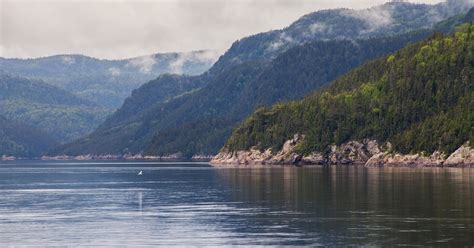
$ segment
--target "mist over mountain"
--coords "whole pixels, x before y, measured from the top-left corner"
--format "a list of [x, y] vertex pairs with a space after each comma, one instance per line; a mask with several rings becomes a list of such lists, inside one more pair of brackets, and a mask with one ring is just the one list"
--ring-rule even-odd
[[114, 109], [119, 107], [125, 98], [129, 96], [132, 90], [164, 73], [196, 75], [206, 71], [216, 61], [218, 54], [212, 51], [195, 51], [197, 52], [156, 54], [120, 60], [103, 60], [80, 55], [59, 55], [41, 58], [25, 59], [0, 58], [0, 73], [23, 77], [29, 79], [39, 79], [47, 83], [69, 91], [77, 96], [105, 107]]
[[452, 0], [434, 5], [409, 3], [410, 2], [392, 2], [366, 9], [359, 10], [347, 9], [332, 9], [313, 12], [302, 17], [284, 29], [262, 33], [241, 39], [233, 43], [231, 47], [219, 60], [209, 72], [218, 72], [229, 66], [253, 60], [272, 59], [289, 48], [315, 40], [357, 39], [384, 36], [392, 34], [400, 34], [412, 30], [432, 28], [434, 24], [465, 11], [474, 6], [474, 2], [470, 0]]
[[[424, 38], [433, 32], [425, 28], [432, 28], [444, 19], [451, 18], [442, 25], [448, 30], [465, 18], [471, 2], [450, 1], [434, 5], [403, 3], [389, 3], [366, 10], [351, 10], [343, 9], [319, 11], [305, 16], [283, 30], [272, 31], [245, 38], [236, 42], [232, 46], [209, 71], [199, 76], [185, 76], [161, 77], [137, 89], [118, 111], [89, 136], [55, 150], [52, 154], [108, 154], [141, 153], [162, 155], [179, 154], [190, 156], [197, 154], [214, 154], [222, 146], [234, 127], [238, 123], [260, 105], [268, 105], [279, 101], [297, 99], [321, 87], [351, 69], [369, 60], [401, 48], [407, 44]], [[155, 94], [174, 83], [185, 86], [182, 90], [170, 96], [156, 98]], [[321, 29], [323, 24], [329, 26]]]

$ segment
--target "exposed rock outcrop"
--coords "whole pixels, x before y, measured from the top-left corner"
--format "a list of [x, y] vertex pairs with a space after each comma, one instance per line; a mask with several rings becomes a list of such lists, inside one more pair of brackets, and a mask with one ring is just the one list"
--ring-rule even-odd
[[289, 140], [285, 142], [281, 150], [277, 153], [273, 154], [271, 149], [268, 149], [263, 152], [255, 148], [253, 148], [247, 151], [222, 151], [211, 160], [211, 164], [228, 165], [265, 165], [270, 164], [274, 165], [285, 164], [293, 164], [302, 162], [303, 159], [314, 159], [317, 157], [307, 157], [303, 158], [295, 152], [296, 145], [301, 141], [303, 137], [295, 134], [294, 138]]
[[2, 155], [1, 160], [4, 161], [11, 161], [16, 160], [16, 157], [12, 156]]
[[439, 167], [443, 166], [444, 158], [446, 157], [443, 153], [435, 152], [431, 155], [427, 156], [421, 154], [405, 155], [397, 153], [393, 154], [393, 153], [384, 152], [376, 154], [369, 159], [365, 164], [365, 166], [370, 167], [380, 167], [384, 166], [389, 167]]
[[474, 149], [468, 145], [470, 144], [466, 142], [466, 144], [457, 149], [457, 150], [448, 157], [444, 163], [444, 166], [449, 166], [447, 167], [455, 166], [474, 167]]
[[295, 135], [294, 138], [285, 142], [281, 150], [274, 154], [270, 148], [264, 151], [253, 148], [247, 151], [222, 151], [211, 160], [211, 164], [218, 166], [225, 165], [364, 165], [368, 167], [380, 167], [384, 166], [389, 167], [474, 167], [474, 149], [470, 147], [468, 142], [448, 156], [445, 154], [437, 151], [430, 155], [418, 154], [401, 154], [392, 152], [392, 145], [388, 142], [382, 146], [375, 140], [365, 139], [361, 141], [351, 141], [337, 146], [335, 145], [331, 146], [327, 154], [316, 152], [304, 156], [296, 152], [296, 147], [305, 137], [300, 135]]
[[210, 161], [213, 157], [212, 155], [198, 154], [194, 155], [192, 157], [193, 162], [194, 161]]
[[355, 141], [350, 141], [339, 146], [331, 145], [331, 151], [329, 155], [329, 164], [364, 164], [370, 158], [376, 154], [380, 153], [382, 149], [377, 142], [378, 141], [366, 139], [361, 142]]
[[[74, 156], [63, 155], [55, 156], [45, 156], [41, 157], [41, 160], [77, 160], [81, 161], [98, 160], [130, 160], [134, 161], [134, 160], [138, 161], [142, 160], [163, 161], [178, 161], [186, 159], [179, 153], [175, 153], [177, 154], [173, 154], [166, 156], [162, 156], [146, 155], [138, 154], [132, 155], [134, 154], [116, 155], [111, 154], [97, 155], [92, 155], [90, 154]], [[201, 159], [204, 160], [204, 158]]]
[[361, 142], [355, 141], [351, 141], [338, 146], [331, 146], [329, 154], [324, 154], [320, 152], [315, 152], [304, 156], [296, 152], [296, 147], [305, 137], [300, 135], [295, 135], [293, 138], [285, 142], [281, 150], [275, 154], [269, 149], [263, 151], [253, 148], [248, 151], [222, 151], [210, 161], [211, 163], [217, 165], [304, 165], [344, 164], [363, 164], [374, 155], [380, 152], [388, 146], [382, 147], [374, 140], [365, 139]]

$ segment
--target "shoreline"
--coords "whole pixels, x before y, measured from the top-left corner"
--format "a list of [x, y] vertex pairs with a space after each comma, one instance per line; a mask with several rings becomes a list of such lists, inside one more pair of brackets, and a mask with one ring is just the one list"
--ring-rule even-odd
[[173, 162], [209, 162], [213, 156], [208, 155], [204, 156], [204, 155], [193, 156], [192, 158], [188, 158], [177, 156], [157, 156], [127, 155], [93, 155], [87, 154], [89, 155], [68, 156], [70, 155], [50, 156], [46, 156], [30, 158], [9, 156], [3, 155], [5, 156], [0, 157], [0, 161], [11, 161], [26, 160], [49, 161], [150, 161]]
[[311, 165], [332, 166], [336, 165], [349, 166], [382, 167], [436, 167], [443, 168], [447, 167], [470, 168], [474, 168], [474, 150], [467, 142], [451, 154], [447, 154], [437, 151], [430, 154], [419, 153], [413, 154], [402, 154], [393, 152], [392, 145], [388, 142], [382, 145], [374, 140], [365, 139], [361, 141], [349, 141], [338, 146], [334, 145], [330, 146], [329, 152], [325, 154], [318, 152], [314, 152], [304, 155], [296, 152], [296, 147], [303, 140], [303, 136], [295, 135], [294, 138], [285, 142], [281, 150], [275, 153], [270, 149], [262, 151], [255, 148], [244, 151], [229, 151], [224, 149], [210, 161], [211, 165], [216, 167], [235, 166], [251, 166], [266, 165], [271, 166], [282, 165], [305, 166]]

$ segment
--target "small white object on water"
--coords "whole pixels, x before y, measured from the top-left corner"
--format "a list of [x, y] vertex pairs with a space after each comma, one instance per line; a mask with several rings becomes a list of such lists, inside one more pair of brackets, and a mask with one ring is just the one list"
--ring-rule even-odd
[[143, 176], [143, 172], [141, 170], [137, 175], [141, 176], [142, 174]]

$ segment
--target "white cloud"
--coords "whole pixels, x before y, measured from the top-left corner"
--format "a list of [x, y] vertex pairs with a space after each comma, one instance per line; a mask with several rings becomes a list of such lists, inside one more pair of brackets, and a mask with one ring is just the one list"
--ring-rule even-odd
[[153, 55], [148, 55], [150, 56], [143, 56], [131, 59], [127, 65], [128, 66], [137, 68], [140, 72], [146, 74], [150, 73], [156, 63], [156, 61]]
[[75, 63], [75, 59], [73, 57], [67, 56], [62, 56], [61, 59], [64, 64], [70, 65]]
[[315, 24], [311, 24], [309, 27], [311, 34], [317, 34], [315, 33], [325, 32], [327, 29], [327, 25], [326, 25], [323, 23], [313, 23]]
[[345, 11], [344, 13], [348, 16], [350, 16], [358, 19], [363, 21], [368, 24], [369, 30], [368, 28], [367, 32], [371, 32], [383, 27], [391, 24], [393, 20], [392, 19], [392, 15], [390, 11], [390, 10], [385, 9], [378, 7], [373, 7], [375, 8], [371, 8], [357, 11]]
[[212, 51], [202, 51], [204, 52], [190, 53], [192, 52], [183, 53], [179, 54], [176, 60], [172, 61], [170, 65], [170, 68], [172, 73], [181, 74], [183, 71], [185, 64], [190, 62], [194, 62], [213, 63], [216, 61], [221, 53], [220, 52]]
[[279, 49], [289, 44], [294, 42], [294, 39], [290, 36], [288, 35], [284, 32], [283, 32], [279, 35], [279, 39], [277, 41], [269, 43], [267, 50], [272, 51], [278, 50]]
[[112, 67], [108, 69], [109, 73], [114, 77], [119, 76], [121, 75], [121, 71], [120, 69], [115, 67]]
[[[245, 36], [274, 29], [280, 29], [288, 25], [303, 15], [319, 9], [345, 7], [361, 9], [383, 3], [389, 0], [218, 0], [123, 0], [117, 1], [101, 0], [0, 0], [0, 56], [9, 57], [36, 57], [57, 54], [82, 54], [102, 58], [126, 58], [149, 54], [168, 52], [180, 52], [207, 49], [224, 51], [235, 41]], [[418, 2], [436, 3], [442, 0], [411, 0]], [[380, 20], [384, 21], [385, 16], [379, 16]]]
[[207, 50], [199, 53], [195, 53], [195, 59], [198, 61], [203, 62], [207, 62], [212, 63], [216, 62], [219, 57], [224, 51], [214, 50]]

